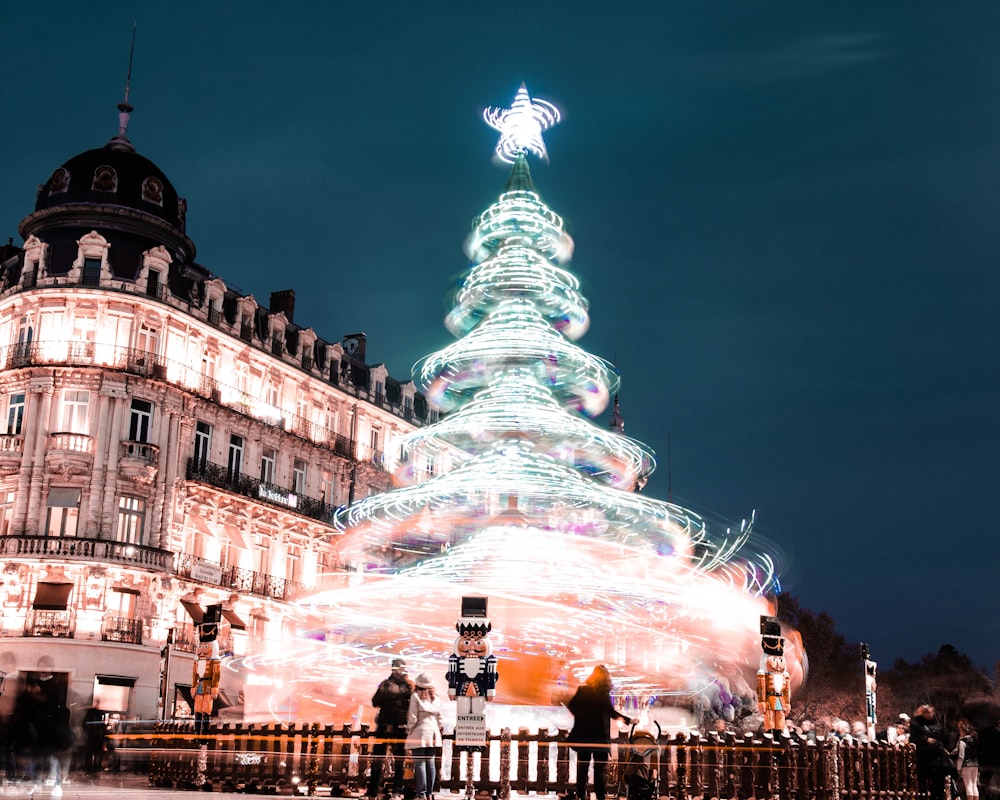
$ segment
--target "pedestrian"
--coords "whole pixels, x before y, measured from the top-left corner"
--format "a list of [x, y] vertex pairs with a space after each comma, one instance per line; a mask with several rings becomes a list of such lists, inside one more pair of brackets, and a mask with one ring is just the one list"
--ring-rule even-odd
[[442, 746], [442, 721], [440, 709], [440, 702], [436, 695], [431, 676], [425, 672], [418, 674], [415, 680], [415, 689], [410, 699], [408, 712], [406, 749], [410, 754], [413, 762], [415, 791], [415, 800], [431, 800], [437, 776], [435, 761], [438, 748]]
[[978, 800], [979, 794], [978, 784], [979, 776], [978, 743], [978, 734], [968, 719], [963, 718], [958, 721], [957, 726], [959, 737], [955, 752], [956, 758], [956, 767], [963, 783], [965, 800]]
[[83, 764], [86, 774], [92, 778], [98, 773], [102, 772], [107, 732], [104, 712], [98, 707], [92, 706], [86, 709], [83, 720]]
[[392, 800], [401, 800], [403, 794], [405, 746], [407, 719], [413, 686], [406, 674], [406, 662], [401, 658], [394, 658], [392, 662], [390, 675], [379, 684], [372, 698], [372, 705], [378, 709], [376, 720], [376, 741], [372, 750], [370, 774], [366, 797], [372, 800], [379, 796], [382, 780], [383, 762], [388, 752], [392, 760], [393, 776]]
[[916, 746], [916, 765], [919, 791], [929, 793], [929, 800], [943, 800], [946, 777], [954, 766], [950, 756], [943, 743], [943, 731], [937, 719], [936, 711], [933, 706], [925, 704], [915, 710], [910, 723], [910, 742]]
[[594, 788], [597, 800], [605, 800], [606, 786], [606, 767], [610, 749], [610, 722], [613, 718], [622, 720], [631, 725], [635, 721], [614, 708], [611, 698], [612, 680], [606, 666], [598, 665], [569, 701], [567, 707], [574, 717], [574, 724], [567, 741], [576, 752], [576, 800], [588, 800], [587, 780], [591, 762], [593, 762]]

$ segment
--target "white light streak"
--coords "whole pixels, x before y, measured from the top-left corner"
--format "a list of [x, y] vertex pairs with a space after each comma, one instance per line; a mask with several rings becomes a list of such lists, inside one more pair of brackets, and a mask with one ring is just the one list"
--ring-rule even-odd
[[[463, 594], [488, 596], [494, 648], [501, 662], [498, 692], [514, 702], [557, 703], [559, 688], [597, 662], [607, 663], [616, 677], [616, 692], [646, 699], [708, 690], [717, 679], [753, 696], [747, 680], [759, 664], [759, 615], [771, 612], [763, 596], [775, 584], [776, 560], [754, 532], [753, 518], [736, 529], [712, 525], [694, 511], [636, 493], [656, 466], [647, 446], [590, 422], [620, 387], [616, 368], [575, 344], [589, 326], [589, 309], [576, 277], [565, 267], [574, 248], [561, 220], [532, 190], [507, 190], [476, 219], [465, 249], [474, 263], [454, 293], [445, 324], [458, 340], [424, 359], [413, 369], [429, 400], [447, 415], [403, 438], [396, 490], [372, 496], [336, 513], [338, 557], [353, 571], [302, 604], [297, 647], [259, 661], [243, 660], [240, 668], [283, 670], [337, 687], [337, 699], [346, 709], [367, 703], [374, 677], [393, 654], [406, 656], [410, 670], [442, 675], [454, 641], [454, 623]], [[554, 108], [530, 99], [523, 87], [510, 110], [487, 110], [487, 121], [502, 132], [498, 153], [514, 159], [526, 149], [544, 156], [541, 131], [559, 118]], [[504, 665], [541, 670], [530, 688], [504, 677]], [[269, 696], [267, 706], [281, 711], [295, 702], [295, 680], [284, 683], [285, 697]], [[427, 478], [427, 463], [450, 463], [450, 470]], [[794, 644], [786, 654], [794, 667]]]

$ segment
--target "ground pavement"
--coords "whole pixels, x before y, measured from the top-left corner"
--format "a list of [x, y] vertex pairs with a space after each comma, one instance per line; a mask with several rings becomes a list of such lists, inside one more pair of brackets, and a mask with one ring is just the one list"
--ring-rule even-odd
[[[170, 798], [177, 800], [185, 796], [191, 798], [199, 796], [210, 797], [214, 796], [231, 798], [250, 795], [222, 795], [218, 792], [210, 793], [202, 793], [178, 789], [166, 789], [150, 787], [147, 775], [128, 773], [110, 773], [106, 772], [93, 779], [75, 773], [62, 785], [62, 800], [102, 800], [102, 798], [148, 798], [155, 800]], [[13, 783], [5, 782], [0, 788], [0, 800], [8, 798], [32, 798], [32, 800], [48, 800], [59, 796], [53, 795], [53, 787], [42, 784], [35, 786], [25, 782]]]

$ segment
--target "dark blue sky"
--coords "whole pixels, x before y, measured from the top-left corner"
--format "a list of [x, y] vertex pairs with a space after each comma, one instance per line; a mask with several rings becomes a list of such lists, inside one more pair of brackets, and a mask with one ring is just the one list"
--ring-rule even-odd
[[999, 656], [1000, 383], [996, 313], [1000, 285], [1000, 5], [983, 2], [746, 3], [742, 2], [319, 2], [310, 3], [20, 3], [7, 6], [0, 60], [4, 103], [1, 235], [16, 237], [16, 224], [33, 206], [35, 187], [70, 155], [103, 144], [114, 134], [133, 20], [138, 22], [129, 134], [140, 152], [159, 164], [189, 203], [188, 228], [204, 265], [264, 303], [274, 290], [296, 289], [296, 320], [330, 340], [361, 329], [369, 334], [368, 357], [404, 379], [413, 361], [451, 341], [442, 325], [445, 296], [466, 264], [461, 247], [470, 222], [500, 191], [507, 175], [489, 160], [496, 136], [479, 117], [483, 105], [508, 105], [519, 83], [563, 109], [565, 121], [546, 136], [552, 163], [532, 165], [541, 196], [566, 219], [577, 246], [573, 268], [591, 300], [592, 327], [580, 345], [620, 364], [626, 432], [654, 447], [662, 464], [646, 491], [734, 521], [757, 509], [758, 527], [784, 553], [783, 585], [810, 609], [829, 612], [848, 639], [867, 641], [883, 666], [953, 644], [990, 670]]

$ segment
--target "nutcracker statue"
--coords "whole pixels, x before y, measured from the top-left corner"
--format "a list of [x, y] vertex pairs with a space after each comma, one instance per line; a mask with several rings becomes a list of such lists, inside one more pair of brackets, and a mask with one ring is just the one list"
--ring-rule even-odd
[[[494, 697], [498, 678], [496, 662], [488, 636], [492, 628], [487, 616], [487, 597], [462, 597], [461, 616], [456, 625], [459, 635], [455, 643], [454, 652], [449, 658], [447, 677], [449, 698], [456, 701], [456, 721], [454, 746], [465, 753], [466, 765], [465, 800], [472, 800], [475, 796], [473, 758], [473, 751], [483, 751], [487, 744], [485, 713], [485, 703]], [[509, 778], [501, 777], [501, 797], [509, 794], [509, 785], [505, 795], [503, 789]]]
[[222, 609], [222, 605], [212, 605], [206, 609], [202, 622], [199, 626], [199, 641], [193, 666], [192, 683], [191, 687], [194, 704], [195, 734], [202, 736], [207, 734], [216, 698], [218, 697], [221, 672], [221, 664], [217, 638]]
[[785, 728], [785, 720], [790, 710], [790, 677], [787, 671], [784, 656], [784, 640], [781, 634], [780, 624], [775, 617], [761, 616], [760, 623], [762, 654], [760, 668], [757, 675], [758, 710], [763, 716], [763, 732], [781, 733]]
[[496, 662], [488, 635], [493, 628], [486, 615], [487, 598], [477, 597], [463, 597], [461, 616], [456, 625], [459, 635], [455, 644], [454, 653], [450, 656], [447, 677], [449, 698], [457, 701], [456, 711], [458, 715], [469, 714], [483, 715], [485, 711], [485, 703], [493, 698], [498, 677]]

